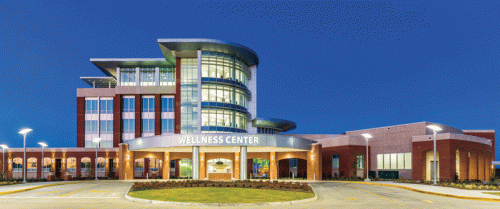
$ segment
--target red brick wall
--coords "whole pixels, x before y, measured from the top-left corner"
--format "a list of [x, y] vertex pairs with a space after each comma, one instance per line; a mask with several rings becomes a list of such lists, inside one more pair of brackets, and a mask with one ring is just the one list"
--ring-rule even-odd
[[77, 147], [85, 147], [85, 97], [77, 97]]
[[119, 143], [121, 143], [122, 131], [121, 125], [122, 121], [122, 98], [120, 94], [116, 94], [113, 99], [113, 147], [119, 147]]
[[467, 131], [463, 133], [466, 135], [470, 135], [475, 136], [492, 140], [492, 161], [496, 160], [495, 159], [495, 133], [493, 132], [486, 132], [488, 133], [482, 132], [477, 132]]
[[141, 118], [142, 120], [141, 110], [142, 106], [141, 108], [142, 99], [140, 94], [136, 94], [135, 97], [135, 138], [137, 138], [141, 137]]
[[[456, 172], [456, 150], [459, 150], [460, 154], [460, 171], [461, 179], [468, 178], [469, 174], [469, 171], [475, 172], [480, 169], [484, 172], [487, 168], [484, 167], [480, 168], [476, 159], [472, 160], [469, 160], [468, 153], [475, 153], [490, 158], [492, 153], [491, 147], [485, 144], [453, 139], [448, 139], [446, 140], [438, 140], [436, 144], [436, 149], [439, 154], [439, 178], [443, 180], [453, 180]], [[433, 149], [433, 141], [425, 141], [421, 142], [413, 142], [412, 161], [413, 179], [425, 179], [425, 175], [426, 171], [425, 167], [425, 156], [426, 152]], [[467, 168], [471, 166], [475, 166], [473, 171]], [[475, 156], [475, 154], [471, 154], [471, 158]], [[462, 157], [467, 155], [467, 158]], [[464, 165], [469, 164], [469, 166]]]
[[[346, 145], [348, 146], [328, 147], [322, 147], [322, 158], [323, 178], [327, 178], [332, 177], [332, 155], [337, 154], [339, 155], [339, 178], [342, 173], [344, 177], [352, 177], [354, 170], [350, 167], [352, 167], [352, 163], [356, 161], [356, 154], [363, 154], [364, 158], [364, 164], [366, 164], [366, 146], [356, 145]], [[374, 171], [374, 169], [369, 162], [370, 169]], [[366, 170], [363, 175], [366, 177]], [[362, 166], [366, 168], [366, 165]], [[370, 153], [370, 147], [369, 150]]]
[[160, 94], [156, 94], [155, 97], [155, 135], [161, 135], [161, 104], [161, 96]]
[[175, 107], [174, 119], [175, 123], [175, 134], [180, 134], [181, 132], [181, 109], [180, 111], [181, 103], [180, 97], [181, 93], [181, 62], [180, 58], [176, 58], [176, 88]]

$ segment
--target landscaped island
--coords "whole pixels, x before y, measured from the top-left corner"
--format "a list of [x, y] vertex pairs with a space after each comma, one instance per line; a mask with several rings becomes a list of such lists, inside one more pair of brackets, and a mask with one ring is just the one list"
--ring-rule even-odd
[[314, 197], [314, 193], [307, 183], [291, 183], [263, 181], [230, 181], [226, 182], [208, 181], [168, 181], [166, 182], [153, 182], [135, 183], [132, 187], [129, 196], [137, 198], [153, 200], [179, 202], [216, 203], [244, 203], [267, 202], [282, 202], [305, 199]]

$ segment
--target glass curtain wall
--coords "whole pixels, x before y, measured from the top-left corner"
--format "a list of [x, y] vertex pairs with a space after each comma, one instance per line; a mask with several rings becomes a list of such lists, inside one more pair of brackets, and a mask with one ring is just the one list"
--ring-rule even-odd
[[247, 77], [250, 72], [247, 65], [239, 59], [227, 54], [215, 52], [208, 52], [204, 51], [202, 54], [202, 77], [207, 77], [225, 79], [236, 81], [241, 83], [246, 86], [248, 81]]
[[120, 85], [123, 86], [134, 86], [136, 85], [135, 80], [135, 68], [121, 68], [120, 71]]
[[202, 111], [202, 126], [222, 127], [242, 129], [246, 131], [247, 127], [248, 118], [246, 114], [235, 110], [226, 109], [208, 108], [204, 108]]
[[202, 84], [202, 102], [215, 102], [232, 104], [241, 106], [247, 108], [247, 103], [248, 99], [246, 94], [241, 89], [229, 86], [224, 85], [210, 84]]
[[155, 68], [140, 68], [140, 86], [155, 86]]
[[173, 68], [160, 68], [160, 86], [175, 86], [176, 79], [175, 72], [175, 67]]
[[182, 58], [181, 61], [181, 125], [181, 134], [194, 133], [198, 133], [198, 71], [197, 58]]

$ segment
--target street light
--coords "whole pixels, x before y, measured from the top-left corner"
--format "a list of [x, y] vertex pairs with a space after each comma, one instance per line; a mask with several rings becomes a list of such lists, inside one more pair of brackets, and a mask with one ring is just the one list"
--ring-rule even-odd
[[2, 146], [3, 154], [3, 158], [2, 162], [3, 164], [2, 166], [3, 170], [2, 174], [5, 175], [5, 149], [9, 149], [7, 148], [9, 147], [3, 144], [1, 145], [0, 146], [1, 148]]
[[94, 137], [93, 142], [96, 143], [96, 151], [95, 166], [95, 180], [98, 180], [97, 175], [97, 163], [98, 151], [99, 143], [101, 139], [102, 138], [95, 138]]
[[436, 153], [436, 142], [437, 132], [443, 130], [442, 128], [436, 125], [430, 125], [426, 126], [426, 127], [433, 130], [433, 134], [434, 148], [434, 181], [433, 185], [437, 185], [437, 170]]
[[42, 171], [41, 169], [42, 173], [42, 178], [44, 178], [44, 148], [48, 146], [47, 144], [43, 142], [39, 142], [38, 144], [42, 147], [42, 161], [41, 166], [42, 164]]
[[26, 160], [26, 134], [31, 131], [32, 131], [32, 129], [26, 128], [24, 129], [23, 129], [19, 132], [18, 133], [23, 135], [24, 137], [24, 155], [23, 172], [23, 183], [24, 183], [28, 182], [26, 180], [26, 163], [27, 165]]
[[366, 182], [370, 181], [369, 176], [369, 158], [368, 147], [368, 143], [370, 138], [372, 138], [374, 137], [370, 134], [366, 133], [364, 134], [360, 134], [365, 138], [366, 142], [366, 159], [367, 157], [366, 164], [366, 168], [367, 172], [366, 170], [367, 178], [365, 180]]

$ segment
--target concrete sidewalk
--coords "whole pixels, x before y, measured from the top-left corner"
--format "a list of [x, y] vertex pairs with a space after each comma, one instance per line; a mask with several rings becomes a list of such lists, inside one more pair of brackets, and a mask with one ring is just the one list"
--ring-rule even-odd
[[12, 185], [0, 186], [0, 194], [7, 192], [11, 192], [20, 190], [24, 190], [33, 188], [41, 186], [47, 186], [53, 184], [57, 184], [64, 183], [64, 181], [54, 181], [50, 182], [43, 182], [25, 183], [16, 184]]
[[329, 181], [332, 182], [347, 183], [366, 184], [384, 186], [388, 186], [395, 187], [428, 194], [459, 198], [463, 199], [467, 199], [489, 201], [500, 201], [500, 196], [496, 195], [488, 194], [483, 193], [485, 192], [500, 192], [500, 191], [496, 190], [470, 190], [460, 189], [449, 187], [437, 186], [421, 184], [401, 183], [397, 183], [389, 181], [374, 181], [370, 182], [354, 181]]

